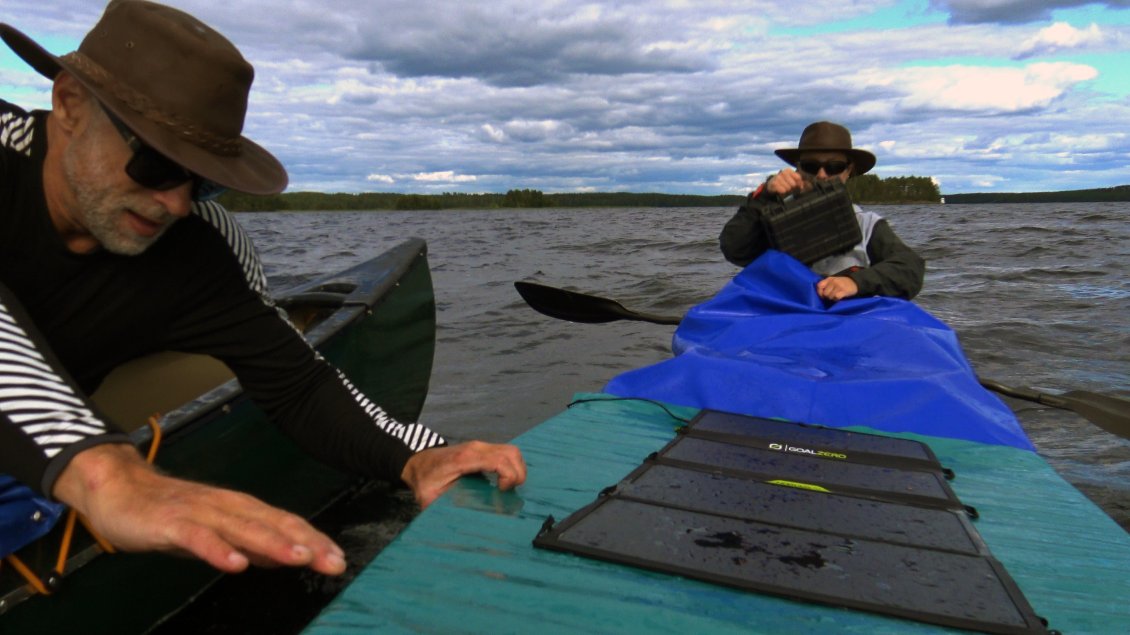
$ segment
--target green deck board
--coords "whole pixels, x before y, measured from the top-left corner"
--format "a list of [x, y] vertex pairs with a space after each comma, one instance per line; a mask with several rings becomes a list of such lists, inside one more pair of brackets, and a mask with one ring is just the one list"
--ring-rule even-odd
[[[466, 479], [416, 519], [304, 632], [314, 635], [349, 633], [561, 632], [742, 633], [947, 633], [945, 628], [857, 611], [789, 600], [534, 548], [530, 543], [549, 514], [560, 520], [592, 501], [600, 490], [622, 479], [648, 455], [671, 440], [676, 422], [653, 403], [620, 400], [576, 405], [514, 440], [530, 464], [528, 480], [517, 493], [499, 493], [481, 479]], [[976, 506], [982, 517], [973, 524], [1049, 626], [1067, 633], [1111, 633], [1130, 625], [1130, 535], [1060, 477], [1036, 454], [1013, 448], [905, 434], [930, 445], [943, 464], [958, 473], [951, 486], [965, 504]], [[679, 416], [692, 417], [695, 409], [671, 407]]]

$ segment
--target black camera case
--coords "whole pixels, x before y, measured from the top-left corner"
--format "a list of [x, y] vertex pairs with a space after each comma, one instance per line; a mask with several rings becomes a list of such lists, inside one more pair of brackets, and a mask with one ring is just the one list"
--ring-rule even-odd
[[769, 205], [763, 208], [761, 219], [763, 227], [773, 248], [788, 254], [809, 266], [826, 257], [848, 251], [863, 240], [850, 197], [844, 184], [837, 179], [812, 182], [813, 190], [790, 197], [779, 203]]

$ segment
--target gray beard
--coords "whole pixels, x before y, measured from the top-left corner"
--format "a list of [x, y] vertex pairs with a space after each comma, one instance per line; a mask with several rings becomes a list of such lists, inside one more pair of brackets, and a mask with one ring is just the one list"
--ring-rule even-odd
[[103, 186], [99, 186], [96, 178], [92, 178], [91, 171], [82, 168], [91, 165], [97, 165], [101, 157], [86, 157], [73, 146], [64, 153], [63, 164], [65, 177], [75, 196], [83, 226], [105, 250], [115, 254], [129, 256], [139, 255], [162, 236], [168, 225], [154, 236], [144, 237], [134, 233], [124, 226], [124, 215], [127, 208], [125, 197], [116, 197]]

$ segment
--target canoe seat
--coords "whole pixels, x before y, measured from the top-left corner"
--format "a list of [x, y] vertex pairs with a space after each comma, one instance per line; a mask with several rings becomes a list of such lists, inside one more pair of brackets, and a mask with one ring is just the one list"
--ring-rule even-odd
[[[233, 374], [227, 366], [211, 356], [165, 351], [133, 360], [120, 366], [110, 373], [92, 396], [94, 403], [109, 420], [128, 433], [144, 425], [150, 416], [168, 412], [233, 378]], [[334, 288], [299, 294], [280, 299], [279, 303], [286, 311], [290, 320], [300, 332], [304, 332], [330, 315], [345, 302], [347, 291]]]
[[133, 360], [120, 366], [109, 374], [91, 398], [104, 416], [125, 431], [129, 432], [144, 425], [151, 415], [168, 412], [233, 378], [233, 374], [226, 365], [211, 356], [165, 351]]

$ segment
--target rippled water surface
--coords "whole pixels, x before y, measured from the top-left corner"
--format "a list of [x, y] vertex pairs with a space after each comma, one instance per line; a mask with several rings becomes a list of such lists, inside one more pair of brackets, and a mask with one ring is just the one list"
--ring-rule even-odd
[[[615, 299], [629, 308], [649, 313], [679, 315], [720, 288], [738, 270], [720, 257], [716, 237], [733, 210], [728, 208], [648, 209], [564, 209], [485, 211], [257, 213], [238, 216], [261, 251], [272, 285], [278, 289], [361, 262], [411, 236], [427, 240], [438, 308], [437, 351], [431, 391], [421, 419], [451, 439], [509, 440], [565, 408], [574, 392], [598, 390], [617, 373], [667, 358], [673, 327], [637, 322], [584, 325], [553, 320], [529, 309], [512, 288], [515, 280], [531, 280]], [[925, 289], [915, 301], [955, 329], [975, 370], [983, 377], [1044, 392], [1084, 390], [1130, 398], [1130, 236], [1130, 204], [1016, 205], [897, 206], [876, 208], [929, 263]], [[344, 585], [344, 580], [274, 569], [236, 576], [157, 633], [296, 633]], [[1108, 434], [1074, 413], [1009, 399], [1041, 455], [1125, 528], [1130, 528], [1130, 441]], [[349, 514], [333, 533], [350, 555], [353, 573], [412, 516], [412, 503], [377, 491], [357, 496], [361, 522]], [[269, 614], [244, 609], [260, 604], [265, 593], [277, 600]]]
[[[675, 315], [711, 295], [738, 270], [720, 257], [716, 237], [732, 208], [645, 208], [635, 209], [468, 210], [425, 212], [338, 212], [245, 214], [238, 216], [260, 249], [274, 288], [355, 264], [411, 235], [427, 240], [438, 305], [438, 345], [432, 388], [422, 419], [454, 439], [508, 440], [564, 408], [573, 392], [598, 390], [616, 373], [667, 358], [672, 327], [635, 322], [583, 325], [554, 320], [530, 310], [513, 289], [514, 280], [531, 280], [612, 298], [634, 310]], [[899, 206], [876, 208], [928, 261], [926, 285], [917, 302], [956, 330], [970, 360], [982, 377], [1046, 392], [1085, 390], [1130, 397], [1130, 254], [1130, 204], [1005, 204], [995, 205]], [[1073, 413], [1021, 401], [1009, 401], [1042, 454], [1070, 481], [1082, 489], [1124, 526], [1130, 526], [1130, 442], [1106, 433]]]

